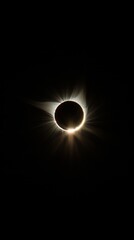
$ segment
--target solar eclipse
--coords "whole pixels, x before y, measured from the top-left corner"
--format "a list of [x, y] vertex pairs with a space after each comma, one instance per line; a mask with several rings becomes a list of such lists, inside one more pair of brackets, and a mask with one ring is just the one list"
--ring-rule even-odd
[[76, 102], [71, 100], [69, 101], [65, 101], [58, 105], [58, 106], [55, 111], [54, 116], [55, 122], [60, 129], [67, 132], [68, 133], [74, 133], [76, 131], [80, 130], [80, 129], [83, 125], [85, 121], [84, 111], [83, 110], [81, 106]]
[[[79, 91], [78, 88], [71, 93], [67, 92], [62, 95], [63, 94], [57, 94], [59, 95], [55, 96], [55, 101], [47, 102], [48, 101], [39, 102], [30, 100], [29, 103], [35, 107], [36, 107], [42, 110], [47, 113], [46, 117], [48, 118], [44, 119], [44, 123], [48, 129], [49, 133], [49, 134], [53, 134], [57, 132], [59, 132], [63, 133], [62, 136], [67, 135], [74, 135], [79, 138], [83, 137], [81, 136], [81, 130], [89, 131], [88, 125], [89, 121], [89, 117], [88, 108], [86, 103], [85, 94], [84, 90]], [[91, 118], [91, 114], [90, 112], [90, 116]]]

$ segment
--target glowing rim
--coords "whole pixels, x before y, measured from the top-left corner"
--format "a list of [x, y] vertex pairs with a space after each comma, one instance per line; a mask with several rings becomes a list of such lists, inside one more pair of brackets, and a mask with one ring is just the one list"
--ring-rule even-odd
[[[71, 100], [66, 100], [62, 102], [61, 102], [57, 105], [55, 110], [54, 111], [53, 118], [54, 116], [54, 121], [57, 127], [61, 130], [70, 134], [75, 132], [81, 129], [85, 122], [86, 118], [86, 114], [84, 109], [79, 103], [79, 102]], [[65, 102], [69, 102], [68, 101], [74, 102], [78, 104], [81, 108], [83, 112], [83, 119], [80, 125], [75, 128], [71, 128], [66, 130], [60, 127], [57, 122], [55, 118], [55, 114], [56, 110], [58, 107], [60, 105]]]

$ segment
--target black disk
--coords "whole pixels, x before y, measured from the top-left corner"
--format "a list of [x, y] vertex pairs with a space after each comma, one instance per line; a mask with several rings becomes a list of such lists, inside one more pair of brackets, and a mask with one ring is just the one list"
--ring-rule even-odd
[[73, 101], [66, 101], [62, 103], [57, 107], [57, 108], [55, 112], [55, 119], [57, 123], [62, 129], [67, 130], [69, 129], [78, 127], [81, 123], [83, 119], [84, 115], [84, 114], [83, 110], [79, 104]]

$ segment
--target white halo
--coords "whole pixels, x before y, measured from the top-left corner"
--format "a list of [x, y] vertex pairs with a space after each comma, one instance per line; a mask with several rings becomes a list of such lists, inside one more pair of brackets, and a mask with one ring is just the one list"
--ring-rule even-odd
[[[54, 111], [53, 118], [54, 118], [54, 122], [59, 129], [63, 131], [68, 133], [69, 134], [73, 134], [75, 132], [80, 130], [83, 126], [85, 122], [86, 118], [86, 112], [79, 102], [75, 100], [69, 99], [70, 100], [66, 100], [59, 103], [56, 107]], [[68, 101], [74, 102], [78, 104], [81, 108], [83, 112], [83, 117], [82, 122], [78, 126], [74, 128], [70, 128], [66, 130], [66, 129], [60, 127], [57, 122], [55, 118], [55, 112], [58, 106], [65, 102], [69, 102]]]
[[[33, 106], [46, 112], [48, 113], [47, 118], [44, 123], [46, 123], [49, 128], [50, 133], [54, 133], [60, 130], [61, 131], [68, 134], [72, 134], [82, 129], [87, 130], [87, 126], [84, 126], [86, 122], [89, 122], [89, 117], [87, 104], [86, 103], [85, 94], [84, 90], [79, 91], [79, 90], [75, 89], [72, 93], [67, 92], [63, 94], [61, 95], [63, 96], [58, 95], [55, 97], [55, 101], [51, 101], [37, 102], [38, 101], [29, 100], [29, 104], [33, 105]], [[80, 125], [74, 128], [70, 128], [66, 130], [60, 127], [57, 123], [55, 117], [55, 112], [58, 106], [64, 102], [66, 101], [72, 101], [78, 104], [79, 104], [83, 111], [83, 119]]]

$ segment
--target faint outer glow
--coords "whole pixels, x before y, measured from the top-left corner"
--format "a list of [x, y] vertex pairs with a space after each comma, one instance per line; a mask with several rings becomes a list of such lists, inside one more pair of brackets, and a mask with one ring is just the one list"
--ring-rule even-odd
[[[55, 110], [53, 115], [54, 121], [54, 122], [59, 129], [63, 131], [69, 133], [67, 134], [72, 134], [81, 129], [85, 122], [86, 118], [86, 113], [84, 109], [78, 101], [75, 101], [70, 99], [68, 100], [63, 101], [59, 104], [58, 104]], [[71, 128], [66, 130], [62, 128], [58, 125], [56, 120], [55, 117], [55, 112], [57, 108], [61, 103], [66, 102], [67, 101], [73, 101], [79, 104], [81, 107], [83, 111], [83, 116], [84, 114], [83, 119], [80, 125], [75, 128]]]

